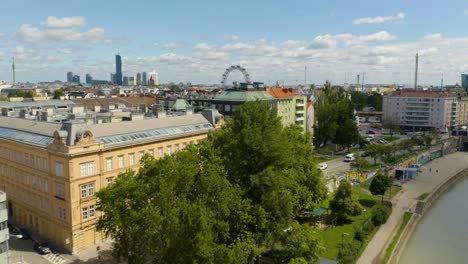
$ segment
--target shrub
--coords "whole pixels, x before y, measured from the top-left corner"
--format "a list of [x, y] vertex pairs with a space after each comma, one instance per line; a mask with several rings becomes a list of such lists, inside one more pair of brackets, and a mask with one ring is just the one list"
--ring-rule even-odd
[[362, 230], [366, 233], [364, 234], [368, 235], [374, 230], [375, 226], [372, 221], [368, 221], [363, 225], [363, 229]]
[[387, 220], [392, 211], [392, 207], [387, 204], [382, 204], [377, 207], [376, 207], [374, 212], [371, 218], [372, 223], [376, 226], [379, 226], [385, 223]]
[[366, 237], [366, 235], [364, 231], [359, 229], [358, 231], [357, 229], [354, 235], [354, 239], [362, 243], [363, 243]]

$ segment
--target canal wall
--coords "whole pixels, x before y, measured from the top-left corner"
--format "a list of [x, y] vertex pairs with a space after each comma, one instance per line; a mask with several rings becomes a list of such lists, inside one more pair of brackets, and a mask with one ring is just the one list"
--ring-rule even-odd
[[439, 197], [443, 194], [455, 183], [459, 180], [468, 176], [468, 167], [453, 176], [443, 183], [435, 187], [433, 190], [424, 201], [418, 201], [415, 212], [411, 218], [407, 225], [403, 231], [396, 245], [388, 262], [386, 263], [393, 264], [397, 264], [401, 256], [405, 249], [405, 247], [409, 240], [417, 225], [424, 215], [431, 207], [435, 203]]

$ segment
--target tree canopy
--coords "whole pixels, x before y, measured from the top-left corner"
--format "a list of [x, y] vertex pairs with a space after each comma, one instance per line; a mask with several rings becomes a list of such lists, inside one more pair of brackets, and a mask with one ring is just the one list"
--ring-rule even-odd
[[381, 195], [383, 196], [388, 188], [390, 188], [392, 184], [392, 180], [386, 175], [380, 173], [376, 175], [375, 175], [372, 180], [369, 188], [370, 192], [374, 195]]
[[148, 155], [143, 158], [143, 165], [138, 172], [129, 171], [117, 177], [115, 183], [97, 192], [98, 208], [104, 215], [98, 219], [98, 229], [115, 240], [113, 256], [131, 263], [252, 263], [262, 250], [276, 248], [281, 252], [275, 261], [302, 263], [318, 263], [317, 242], [311, 235], [310, 229], [295, 222], [296, 212], [306, 206], [313, 207], [325, 197], [326, 189], [320, 178], [321, 173], [316, 167], [316, 157], [310, 146], [310, 137], [302, 133], [299, 127], [283, 128], [275, 110], [268, 105], [257, 101], [246, 104], [238, 109], [221, 130], [211, 133], [206, 140], [157, 161]]
[[348, 220], [351, 216], [355, 216], [361, 213], [362, 209], [357, 199], [353, 196], [351, 183], [346, 180], [341, 180], [340, 184], [337, 191], [335, 193], [333, 199], [329, 202], [329, 206], [331, 210], [333, 215], [335, 215], [338, 219], [343, 220]]
[[53, 94], [53, 99], [61, 99], [61, 97], [65, 95], [64, 91], [62, 90], [64, 89], [58, 89], [54, 91]]

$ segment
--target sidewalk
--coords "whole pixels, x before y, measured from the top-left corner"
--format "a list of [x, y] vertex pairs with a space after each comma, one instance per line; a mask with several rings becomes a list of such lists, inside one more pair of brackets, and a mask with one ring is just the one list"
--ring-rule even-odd
[[[421, 167], [422, 171], [416, 178], [403, 184], [401, 192], [398, 196], [394, 197], [393, 204], [393, 212], [385, 224], [381, 226], [368, 245], [357, 262], [359, 264], [369, 264], [373, 261], [383, 248], [388, 240], [391, 239], [392, 232], [405, 212], [411, 209], [413, 212], [418, 198], [422, 193], [430, 193], [431, 191], [451, 177], [468, 167], [468, 153], [464, 152], [456, 152], [432, 161]], [[433, 169], [429, 173], [429, 168]]]

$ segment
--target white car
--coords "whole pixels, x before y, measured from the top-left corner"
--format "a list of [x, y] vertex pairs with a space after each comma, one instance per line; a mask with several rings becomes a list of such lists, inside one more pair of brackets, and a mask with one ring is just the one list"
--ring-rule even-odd
[[324, 170], [328, 168], [328, 165], [325, 163], [320, 163], [319, 165], [318, 163], [318, 167], [320, 170]]

